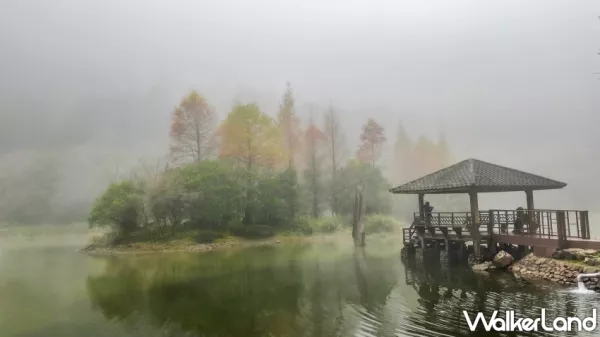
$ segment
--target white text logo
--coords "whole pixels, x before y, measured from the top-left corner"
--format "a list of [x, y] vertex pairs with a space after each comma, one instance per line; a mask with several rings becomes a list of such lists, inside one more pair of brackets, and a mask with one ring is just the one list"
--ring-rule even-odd
[[474, 332], [479, 324], [487, 331], [502, 331], [502, 332], [517, 331], [591, 331], [595, 330], [597, 325], [596, 314], [596, 309], [592, 309], [592, 316], [582, 319], [575, 317], [569, 317], [565, 318], [561, 317], [556, 318], [549, 323], [546, 319], [545, 309], [541, 309], [541, 314], [539, 318], [516, 318], [514, 311], [506, 311], [505, 317], [498, 317], [498, 311], [494, 311], [491, 317], [487, 320], [483, 313], [477, 313], [473, 321], [468, 312], [463, 311], [466, 320], [470, 330]]

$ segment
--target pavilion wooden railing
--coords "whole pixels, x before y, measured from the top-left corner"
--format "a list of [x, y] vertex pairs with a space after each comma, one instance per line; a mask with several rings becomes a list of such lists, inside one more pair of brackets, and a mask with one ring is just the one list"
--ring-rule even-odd
[[[432, 212], [429, 218], [426, 215], [422, 220], [419, 212], [415, 212], [413, 216], [416, 223], [421, 225], [439, 227], [465, 227], [472, 222], [471, 212], [466, 211], [464, 212]], [[480, 223], [488, 223], [488, 211], [480, 211], [479, 213]]]
[[[441, 231], [444, 235], [448, 235], [448, 230], [451, 229], [460, 237], [464, 228], [465, 230], [470, 224], [474, 223], [472, 219], [471, 212], [466, 211], [464, 212], [432, 212], [429, 217], [427, 216], [422, 218], [420, 212], [415, 212], [413, 215], [414, 219], [413, 223], [409, 229], [408, 233], [402, 235], [412, 238], [415, 233], [423, 233], [426, 229], [433, 235], [436, 229]], [[489, 220], [489, 213], [486, 211], [479, 211], [479, 223], [487, 223]], [[480, 232], [485, 235], [487, 231], [486, 227], [480, 227]]]
[[[497, 234], [532, 236], [543, 238], [553, 238], [561, 240], [574, 239], [590, 239], [588, 211], [568, 210], [544, 210], [540, 209], [528, 210], [495, 210], [479, 211], [479, 231], [482, 235]], [[471, 212], [433, 212], [428, 216], [422, 217], [418, 211], [413, 214], [414, 220], [410, 227], [403, 230], [404, 242], [409, 242], [416, 233], [423, 235], [426, 229], [433, 235], [437, 229], [447, 236], [449, 228], [460, 236], [463, 230], [473, 223]], [[522, 228], [514, 228], [518, 218], [521, 218]]]
[[[570, 210], [549, 210], [536, 209], [532, 210], [490, 210], [487, 218], [492, 220], [488, 222], [488, 231], [497, 234], [519, 235], [543, 238], [552, 238], [560, 240], [577, 239], [590, 239], [590, 229], [589, 224], [588, 211]], [[520, 216], [522, 228], [515, 228], [515, 224]]]

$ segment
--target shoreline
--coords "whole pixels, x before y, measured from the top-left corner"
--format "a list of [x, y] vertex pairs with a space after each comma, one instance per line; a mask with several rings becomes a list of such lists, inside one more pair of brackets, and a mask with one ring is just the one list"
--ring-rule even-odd
[[306, 235], [277, 235], [269, 238], [252, 240], [236, 237], [231, 237], [211, 243], [200, 243], [176, 241], [158, 242], [137, 242], [128, 244], [112, 246], [103, 244], [90, 244], [79, 251], [92, 255], [112, 255], [135, 254], [170, 253], [198, 253], [234, 249], [240, 249], [261, 246], [273, 246], [281, 244], [298, 243], [302, 244], [324, 242], [333, 242], [345, 238], [349, 241], [352, 240], [350, 232], [342, 231], [333, 233]]
[[[527, 280], [544, 280], [555, 284], [572, 286], [577, 285], [577, 276], [581, 274], [596, 273], [600, 271], [600, 260], [600, 251], [577, 249], [568, 249], [555, 253], [554, 257], [540, 257], [531, 253], [516, 261], [505, 269], [514, 275]], [[595, 278], [585, 279], [584, 283], [587, 289], [596, 291], [600, 291], [600, 279]]]
[[[558, 285], [569, 286], [578, 286], [577, 277], [581, 274], [591, 274], [600, 272], [600, 250], [570, 248], [572, 249], [557, 250], [551, 257], [543, 257], [530, 253], [517, 260], [513, 260], [512, 255], [502, 250], [490, 260], [485, 262], [471, 265], [471, 268], [474, 272], [487, 274], [494, 271], [503, 272], [507, 272], [518, 278], [529, 281], [544, 281]], [[582, 279], [586, 288], [600, 293], [600, 278], [596, 277]]]

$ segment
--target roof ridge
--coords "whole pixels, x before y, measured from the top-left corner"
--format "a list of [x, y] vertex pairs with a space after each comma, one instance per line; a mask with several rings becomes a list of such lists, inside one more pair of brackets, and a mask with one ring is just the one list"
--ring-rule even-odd
[[469, 159], [471, 160], [479, 162], [484, 164], [489, 165], [508, 170], [521, 173], [527, 175], [532, 176], [557, 183], [564, 184], [563, 182], [535, 174], [512, 168], [505, 166], [492, 163], [484, 161], [477, 159]]
[[394, 193], [464, 193], [475, 188], [484, 191], [492, 192], [521, 191], [528, 189], [537, 190], [564, 188], [567, 184], [559, 181], [508, 167], [487, 162], [473, 158], [469, 158], [418, 178], [389, 190]]

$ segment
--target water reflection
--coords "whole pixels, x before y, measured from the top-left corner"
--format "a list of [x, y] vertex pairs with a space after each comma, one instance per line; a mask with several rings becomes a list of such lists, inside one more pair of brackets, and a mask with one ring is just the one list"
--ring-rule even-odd
[[[482, 329], [476, 332], [469, 331], [463, 311], [468, 311], [473, 318], [479, 311], [485, 313], [486, 317], [490, 317], [494, 311], [500, 311], [498, 317], [505, 318], [505, 310], [514, 310], [516, 317], [539, 317], [541, 308], [546, 308], [547, 318], [570, 316], [587, 317], [596, 305], [599, 296], [580, 297], [574, 295], [557, 286], [540, 283], [535, 284], [517, 280], [510, 274], [499, 272], [483, 275], [475, 274], [464, 267], [442, 268], [434, 263], [429, 264], [409, 263], [405, 270], [405, 283], [413, 288], [419, 296], [417, 300], [418, 306], [407, 315], [406, 319], [399, 324], [399, 330], [409, 335], [426, 335], [475, 336], [483, 333]], [[536, 332], [503, 333], [485, 332], [486, 336], [540, 336], [575, 335], [575, 333], [547, 332], [540, 331]]]
[[389, 258], [376, 257], [370, 258], [363, 252], [331, 259], [307, 256], [306, 248], [291, 249], [265, 248], [231, 253], [226, 256], [196, 255], [183, 255], [176, 258], [129, 259], [117, 258], [110, 259], [103, 274], [88, 278], [89, 296], [94, 306], [100, 310], [107, 319], [129, 322], [140, 314], [147, 317], [149, 322], [159, 328], [176, 323], [182, 330], [204, 336], [320, 336], [348, 335], [357, 321], [353, 308], [360, 307], [369, 311], [385, 305], [387, 296], [398, 280], [398, 268], [384, 268], [391, 265]]
[[[387, 254], [375, 254], [367, 249], [343, 249], [336, 247], [295, 246], [291, 247], [268, 247], [224, 253], [107, 259], [103, 273], [88, 278], [87, 287], [92, 305], [108, 320], [127, 326], [133, 332], [142, 328], [161, 332], [161, 336], [356, 336], [478, 336], [482, 332], [469, 332], [462, 311], [491, 313], [495, 310], [516, 310], [517, 314], [537, 316], [540, 308], [548, 308], [548, 316], [588, 314], [599, 298], [594, 296], [586, 298], [565, 292], [555, 287], [519, 281], [507, 274], [476, 275], [464, 266], [444, 267], [435, 263], [416, 263], [404, 265], [396, 252]], [[490, 336], [503, 334], [485, 333]]]

